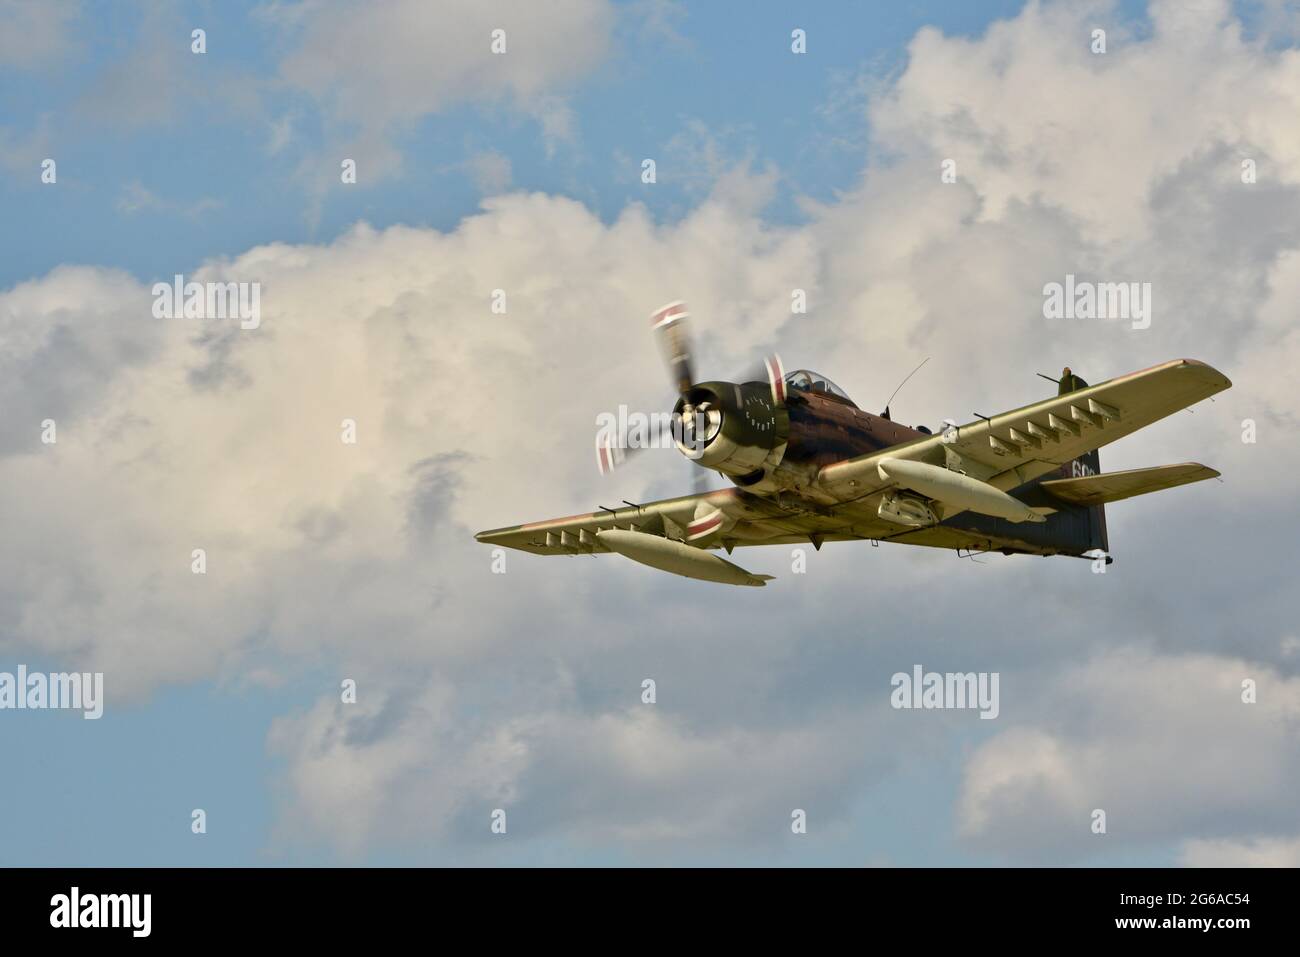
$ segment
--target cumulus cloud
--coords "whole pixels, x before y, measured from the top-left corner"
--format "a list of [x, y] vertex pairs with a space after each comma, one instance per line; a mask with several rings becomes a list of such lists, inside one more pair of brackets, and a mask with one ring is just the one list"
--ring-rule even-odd
[[[285, 77], [306, 90], [331, 100], [341, 117], [358, 122], [376, 117], [382, 122], [413, 118], [432, 113], [458, 101], [509, 97], [524, 102], [580, 77], [605, 55], [613, 12], [604, 0], [564, 0], [542, 6], [524, 3], [498, 5], [466, 2], [434, 7], [406, 0], [388, 0], [368, 7], [363, 16], [344, 3], [313, 4], [298, 47], [283, 64]], [[494, 31], [504, 31], [504, 52], [494, 54], [492, 44]], [[366, 69], [352, 68], [359, 61], [368, 64]]]
[[262, 78], [223, 57], [193, 54], [191, 45], [193, 25], [173, 6], [161, 4], [144, 6], [130, 46], [96, 66], [94, 78], [77, 97], [71, 111], [79, 121], [93, 123], [102, 130], [129, 131], [165, 126], [182, 116], [203, 115], [208, 122], [247, 121], [260, 117], [265, 84]]
[[[355, 227], [324, 245], [263, 244], [188, 277], [262, 283], [262, 326], [152, 318], [148, 283], [99, 269], [63, 269], [0, 294], [10, 424], [0, 447], [0, 514], [9, 547], [0, 555], [0, 642], [105, 672], [115, 694], [146, 694], [166, 683], [242, 675], [247, 682], [305, 663], [359, 679], [357, 706], [326, 699], [277, 723], [271, 745], [284, 760], [284, 837], [350, 849], [482, 830], [483, 807], [500, 800], [534, 832], [690, 843], [788, 830], [790, 806], [820, 805], [831, 825], [894, 766], [930, 756], [959, 720], [883, 710], [890, 675], [919, 661], [930, 669], [1003, 671], [1002, 717], [965, 766], [957, 823], [969, 843], [992, 854], [1030, 858], [1087, 854], [1089, 807], [1110, 809], [1108, 846], [1288, 839], [1295, 782], [1293, 614], [1288, 555], [1276, 532], [1298, 516], [1287, 478], [1296, 471], [1293, 307], [1300, 280], [1300, 162], [1294, 136], [1297, 53], [1247, 39], [1220, 6], [1193, 20], [1176, 4], [1156, 5], [1149, 37], [1113, 32], [1104, 58], [1087, 52], [1091, 27], [1112, 8], [1034, 5], [975, 40], [918, 34], [906, 69], [870, 100], [875, 155], [856, 189], [779, 229], [761, 217], [778, 173], [724, 169], [693, 211], [666, 225], [635, 204], [607, 223], [569, 198], [521, 193], [494, 196], [453, 230]], [[499, 576], [473, 530], [680, 492], [688, 468], [668, 453], [602, 482], [592, 466], [595, 416], [620, 404], [656, 411], [671, 399], [643, 318], [667, 298], [691, 303], [702, 371], [724, 377], [774, 346], [791, 366], [819, 367], [873, 411], [922, 356], [935, 357], [893, 406], [903, 420], [930, 423], [1018, 406], [1044, 394], [1034, 371], [1105, 378], [1184, 354], [1212, 362], [1238, 383], [1228, 394], [1102, 452], [1106, 469], [1202, 458], [1228, 479], [1114, 508], [1110, 531], [1118, 562], [1104, 576], [1070, 560], [993, 559], [981, 566], [922, 550], [828, 546], [794, 577], [787, 550], [753, 550], [739, 561], [780, 580], [755, 594], [667, 577], [613, 558], [545, 559], [510, 553]], [[607, 12], [580, 2], [555, 6], [566, 29], [547, 29], [527, 10], [507, 16], [508, 64], [488, 60], [492, 12], [476, 5], [443, 37], [416, 8], [389, 3], [358, 25], [335, 7], [305, 25], [284, 75], [357, 130], [378, 136], [461, 98], [537, 103], [600, 60]], [[1042, 318], [1042, 286], [1067, 274], [1154, 283], [1157, 309], [1151, 328]], [[1260, 704], [1242, 706], [1234, 691], [1242, 674], [1260, 677]], [[659, 705], [639, 705], [642, 678], [659, 681]], [[1244, 153], [1258, 158], [1259, 183], [1240, 182]], [[365, 72], [349, 52], [385, 41]], [[808, 291], [809, 315], [790, 315], [791, 290]], [[38, 442], [45, 417], [58, 419], [58, 444]], [[1241, 443], [1242, 419], [1259, 420], [1259, 443]], [[192, 549], [207, 549], [208, 574], [191, 574]], [[946, 157], [957, 159], [958, 182], [939, 180]], [[356, 422], [358, 442], [341, 442], [343, 420]], [[494, 289], [506, 293], [505, 315], [490, 310]]]
[[[776, 301], [799, 269], [799, 244], [761, 227], [749, 213], [707, 206], [669, 235], [635, 207], [610, 228], [572, 200], [519, 194], [498, 199], [454, 233], [359, 227], [328, 247], [259, 247], [230, 262], [210, 264], [187, 279], [260, 282], [262, 325], [246, 332], [234, 322], [153, 318], [150, 289], [121, 275], [92, 270], [60, 270], [0, 296], [11, 398], [3, 471], [29, 493], [11, 531], [13, 573], [8, 582], [15, 635], [39, 645], [76, 639], [95, 666], [123, 666], [118, 688], [202, 673], [265, 630], [287, 648], [311, 647], [381, 628], [389, 650], [482, 644], [471, 603], [457, 598], [458, 563], [481, 552], [468, 533], [501, 521], [503, 502], [530, 514], [575, 507], [597, 497], [591, 445], [596, 412], [623, 398], [649, 408], [669, 401], [642, 321], [611, 324], [603, 337], [630, 358], [623, 367], [576, 369], [566, 357], [583, 353], [590, 328], [554, 317], [645, 314], [657, 295], [659, 271], [677, 275], [706, 305], [729, 294], [737, 244], [772, 269], [754, 272], [746, 300]], [[208, 575], [189, 572], [194, 547], [208, 550]], [[40, 422], [58, 422], [58, 444], [40, 444]], [[356, 617], [318, 603], [320, 593], [351, 603]], [[438, 643], [422, 645], [435, 612], [446, 630]], [[505, 316], [490, 311], [493, 289], [507, 293]], [[343, 420], [357, 422], [357, 444], [341, 442]], [[697, 252], [712, 247], [719, 280]], [[540, 593], [529, 599], [546, 608], [563, 600]], [[218, 624], [211, 613], [225, 604], [231, 613]]]
[[423, 118], [462, 103], [502, 104], [535, 117], [551, 146], [573, 136], [573, 117], [559, 96], [599, 64], [608, 52], [615, 15], [607, 0], [560, 0], [542, 5], [523, 2], [489, 4], [463, 0], [432, 5], [415, 0], [383, 0], [360, 11], [345, 2], [311, 3], [311, 17], [300, 16], [303, 6], [268, 7], [265, 17], [296, 34], [296, 44], [280, 66], [285, 81], [318, 101], [348, 154], [367, 161], [370, 176], [377, 177], [400, 168], [401, 156], [391, 145], [391, 137]]
[[[1190, 833], [1213, 838], [1213, 831], [1291, 831], [1297, 822], [1292, 796], [1300, 781], [1300, 680], [1244, 661], [1209, 655], [1155, 655], [1128, 649], [1104, 654], [1051, 678], [1039, 695], [1021, 693], [1021, 719], [982, 745], [966, 764], [958, 810], [961, 833], [967, 838], [1007, 856], [1044, 860], [1106, 850], [1107, 842], [1118, 841], [1130, 848], [1169, 842]], [[1221, 845], [1199, 837], [1188, 854], [1206, 856]], [[1090, 831], [1094, 809], [1105, 811], [1107, 832], [1098, 836]], [[1252, 704], [1243, 701], [1244, 681], [1253, 681], [1258, 698]]]
[[1300, 867], [1300, 838], [1240, 841], [1228, 840], [1195, 840], [1185, 843], [1179, 861], [1187, 867]]
[[59, 0], [40, 4], [26, 3], [21, 0], [0, 0], [0, 20], [6, 27], [0, 34], [0, 68], [27, 70], [53, 68], [71, 52], [75, 45], [69, 26], [77, 18], [81, 4]]
[[488, 844], [490, 815], [498, 808], [506, 812], [509, 832], [530, 837], [560, 833], [592, 848], [613, 842], [653, 856], [657, 847], [681, 848], [726, 837], [773, 846], [788, 830], [792, 809], [799, 808], [825, 822], [843, 814], [862, 780], [893, 764], [880, 747], [865, 747], [848, 762], [836, 740], [872, 722], [871, 707], [835, 715], [833, 728], [819, 721], [770, 729], [729, 726], [693, 729], [674, 711], [640, 703], [589, 714], [574, 710], [563, 678], [556, 683], [526, 682], [518, 688], [509, 713], [483, 715], [484, 698], [476, 694], [472, 704], [443, 681], [363, 700], [354, 706], [323, 698], [305, 713], [278, 720], [271, 734], [271, 749], [289, 763], [278, 839], [317, 840], [327, 832], [349, 854], [380, 843], [437, 841], [460, 851]]
[[[1150, 190], [1163, 182], [1188, 178], [1187, 164], [1226, 147], [1221, 183], [1231, 180], [1237, 155], [1267, 158], [1278, 181], [1293, 185], [1300, 180], [1300, 131], [1275, 119], [1297, 106], [1300, 63], [1294, 50], [1274, 50], [1244, 41], [1226, 0], [1204, 0], [1194, 3], [1157, 2], [1150, 5], [1152, 38], [1141, 40], [1115, 23], [1111, 3], [1030, 5], [1016, 19], [992, 25], [984, 37], [969, 41], [946, 37], [930, 27], [920, 31], [909, 47], [911, 65], [894, 89], [875, 103], [873, 122], [888, 150], [955, 158], [958, 170], [968, 169], [982, 200], [982, 218], [1002, 219], [1013, 202], [1069, 211], [1090, 241], [1128, 245], [1150, 233], [1160, 206], [1151, 202]], [[1090, 52], [1091, 31], [1103, 25], [1109, 28], [1106, 53]], [[1236, 72], [1231, 64], [1247, 62], [1252, 68]], [[1195, 108], [1173, 108], [1179, 101]]]

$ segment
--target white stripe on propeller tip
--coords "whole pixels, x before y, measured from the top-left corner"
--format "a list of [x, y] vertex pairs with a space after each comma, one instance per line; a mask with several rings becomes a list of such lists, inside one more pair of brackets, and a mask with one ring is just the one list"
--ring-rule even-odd
[[651, 316], [652, 326], [656, 328], [667, 325], [689, 316], [683, 301], [674, 301], [655, 311]]
[[773, 401], [778, 405], [783, 405], [785, 401], [784, 371], [779, 355], [774, 353], [764, 359]]
[[601, 474], [608, 474], [614, 470], [616, 466], [622, 463], [624, 457], [622, 449], [613, 446], [607, 435], [602, 439], [597, 440], [596, 452], [598, 467]]

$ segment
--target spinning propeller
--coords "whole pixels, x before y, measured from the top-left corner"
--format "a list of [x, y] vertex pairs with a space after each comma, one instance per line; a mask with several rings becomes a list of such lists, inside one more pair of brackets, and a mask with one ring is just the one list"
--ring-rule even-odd
[[[720, 436], [726, 415], [738, 413], [740, 409], [729, 409], [723, 394], [732, 383], [712, 382], [701, 384], [696, 381], [688, 323], [689, 313], [683, 301], [674, 301], [655, 311], [650, 318], [653, 332], [657, 340], [678, 398], [668, 423], [674, 445], [689, 459], [698, 460], [706, 448]], [[761, 365], [745, 376], [735, 380], [736, 384], [767, 382], [774, 408], [784, 408], [786, 398], [783, 366], [778, 355], [773, 354], [763, 358]], [[616, 437], [605, 436], [597, 439], [597, 466], [603, 475], [611, 472], [642, 447], [628, 448], [628, 436], [626, 432]], [[697, 493], [707, 491], [707, 475], [703, 468], [695, 473], [695, 489]], [[662, 434], [646, 437], [653, 443]], [[662, 417], [656, 418], [662, 430]]]

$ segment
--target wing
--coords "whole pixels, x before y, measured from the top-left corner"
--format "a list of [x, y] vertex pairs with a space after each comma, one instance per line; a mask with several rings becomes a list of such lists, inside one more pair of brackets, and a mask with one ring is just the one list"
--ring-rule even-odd
[[724, 489], [638, 505], [629, 506], [480, 532], [475, 536], [478, 541], [505, 546], [543, 555], [597, 553], [611, 551], [596, 539], [596, 531], [611, 529], [641, 531], [704, 546], [715, 543], [724, 527], [736, 523], [727, 512], [735, 512], [736, 489]]
[[611, 551], [596, 538], [597, 531], [619, 529], [648, 532], [705, 549], [763, 544], [798, 543], [856, 539], [870, 535], [873, 531], [853, 529], [853, 520], [805, 500], [761, 497], [739, 488], [727, 488], [694, 495], [497, 529], [477, 533], [477, 541], [518, 549], [540, 555], [591, 554]]
[[888, 484], [879, 477], [876, 466], [885, 458], [928, 461], [961, 470], [1006, 492], [1056, 469], [1070, 461], [1230, 387], [1231, 382], [1217, 370], [1197, 360], [1179, 359], [1001, 414], [962, 425], [953, 432], [928, 437], [827, 466], [818, 474], [817, 488], [833, 502], [851, 502], [876, 493]]

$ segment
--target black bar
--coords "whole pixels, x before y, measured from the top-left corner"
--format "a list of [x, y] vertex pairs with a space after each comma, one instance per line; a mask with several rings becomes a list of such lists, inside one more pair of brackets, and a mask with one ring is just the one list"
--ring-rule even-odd
[[[1139, 943], [1209, 940], [1228, 947], [1282, 934], [1294, 927], [1295, 871], [1282, 870], [1068, 869], [583, 870], [469, 869], [52, 869], [0, 869], [0, 922], [7, 943], [34, 938], [92, 943], [140, 939], [215, 943], [286, 939], [296, 944], [382, 941], [431, 931], [449, 945], [468, 930], [470, 947], [522, 934], [537, 948], [559, 940], [654, 940], [666, 946], [686, 933], [711, 932], [762, 943], [782, 929], [800, 937], [882, 942], [900, 933], [923, 945], [951, 942], [985, 946], [1000, 942], [1129, 938]], [[128, 911], [120, 897], [111, 902], [127, 927], [52, 927], [69, 915], [73, 886], [86, 919], [100, 912], [102, 895], [148, 895], [148, 937], [134, 935], [144, 929], [143, 906]], [[1176, 922], [1211, 920], [1209, 930]]]

